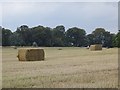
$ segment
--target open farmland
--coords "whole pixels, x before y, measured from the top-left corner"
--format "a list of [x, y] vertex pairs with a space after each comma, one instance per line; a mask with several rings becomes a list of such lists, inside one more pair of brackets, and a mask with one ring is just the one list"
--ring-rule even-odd
[[17, 56], [16, 58], [18, 50], [11, 48], [7, 47], [2, 49], [2, 71], [3, 69], [2, 76], [2, 87], [5, 88], [54, 88], [103, 88], [117, 88], [118, 86], [118, 50], [117, 48], [107, 49], [105, 48], [101, 51], [91, 51], [85, 48], [73, 47], [62, 47], [62, 50], [58, 50], [59, 47], [46, 47], [44, 48], [45, 52], [45, 61], [28, 61], [22, 62], [18, 61]]

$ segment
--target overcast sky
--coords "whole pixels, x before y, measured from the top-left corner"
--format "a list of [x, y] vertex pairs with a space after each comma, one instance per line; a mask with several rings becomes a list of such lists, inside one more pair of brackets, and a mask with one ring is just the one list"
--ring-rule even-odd
[[64, 25], [66, 29], [73, 27], [78, 27], [86, 30], [87, 33], [91, 33], [95, 28], [100, 27], [104, 28], [108, 31], [115, 33], [117, 33], [118, 29], [118, 3], [116, 2], [73, 2], [69, 1], [63, 2], [40, 2], [33, 0], [32, 1], [32, 2], [26, 0], [26, 3], [25, 0], [22, 2], [17, 2], [12, 0], [8, 2], [8, 0], [4, 0], [4, 2], [2, 1], [0, 8], [0, 16], [3, 16], [1, 17], [0, 18], [0, 23], [3, 27], [13, 30], [11, 31], [15, 31], [17, 27], [21, 26], [22, 25], [27, 25], [30, 27], [41, 25], [46, 26], [53, 28], [57, 26], [58, 25]]

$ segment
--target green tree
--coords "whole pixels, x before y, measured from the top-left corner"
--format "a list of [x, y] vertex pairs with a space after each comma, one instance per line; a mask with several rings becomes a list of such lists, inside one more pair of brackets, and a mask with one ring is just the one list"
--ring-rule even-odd
[[112, 45], [113, 47], [117, 47], [116, 38], [116, 34], [111, 34], [112, 36]]
[[52, 32], [51, 28], [47, 27], [46, 26], [42, 32], [41, 31], [42, 37], [43, 46], [52, 46], [53, 45], [52, 41], [53, 37], [52, 36]]
[[2, 29], [2, 46], [10, 46], [10, 39], [9, 39], [12, 33], [11, 30], [3, 28]]
[[39, 46], [43, 46], [44, 41], [43, 40], [44, 34], [44, 30], [45, 28], [44, 27], [39, 25], [40, 26], [38, 26], [31, 28], [32, 34], [32, 36], [31, 36], [33, 40], [34, 43], [35, 41], [38, 45]]
[[86, 34], [85, 30], [84, 29], [76, 28], [78, 27], [75, 27], [68, 29], [66, 33], [66, 38], [69, 45], [78, 46], [85, 46]]
[[32, 36], [31, 38], [32, 34], [32, 33], [30, 29], [27, 25], [23, 25], [19, 27], [18, 27], [16, 32], [19, 34], [24, 43], [23, 45], [27, 46], [32, 45]]
[[115, 42], [116, 46], [120, 48], [120, 31], [119, 31], [116, 36], [115, 38]]
[[94, 34], [95, 40], [95, 44], [102, 44], [103, 42], [105, 30], [104, 28], [96, 28], [95, 31], [92, 32], [93, 36]]
[[24, 45], [24, 42], [22, 38], [19, 34], [20, 33], [14, 32], [15, 33], [11, 34], [10, 39], [10, 45], [15, 46], [20, 46]]
[[108, 48], [113, 47], [113, 34], [111, 34], [111, 33], [107, 31], [105, 32], [104, 33], [103, 46], [106, 47], [110, 47]]
[[53, 46], [53, 38], [52, 29], [49, 27], [45, 28], [49, 31], [45, 33], [49, 33], [48, 34], [47, 38], [48, 37], [47, 41], [48, 40], [47, 42], [49, 46]]
[[52, 32], [51, 28], [47, 27], [44, 27], [39, 25], [39, 26], [31, 28], [32, 36], [31, 36], [33, 40], [34, 43], [35, 41], [38, 45], [39, 46], [52, 46]]
[[88, 43], [89, 47], [90, 45], [95, 44], [95, 38], [94, 34], [89, 34], [87, 35]]
[[52, 33], [53, 37], [53, 46], [64, 46], [65, 38], [65, 27], [62, 25], [58, 26], [57, 26], [53, 29]]
[[[111, 33], [107, 31], [105, 31], [105, 29], [104, 28], [96, 28], [95, 31], [92, 32], [92, 37], [91, 37], [91, 41], [90, 42], [92, 42], [92, 44], [102, 44], [104, 47], [112, 47], [112, 39], [113, 39], [113, 37]], [[92, 37], [94, 38], [92, 39]], [[93, 40], [93, 41], [92, 41]], [[91, 43], [90, 44], [91, 44]]]

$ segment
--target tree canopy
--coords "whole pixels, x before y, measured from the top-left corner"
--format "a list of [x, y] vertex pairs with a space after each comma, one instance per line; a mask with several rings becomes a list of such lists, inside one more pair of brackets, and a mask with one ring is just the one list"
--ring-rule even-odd
[[84, 29], [76, 27], [68, 28], [68, 30], [65, 30], [65, 27], [62, 25], [57, 26], [54, 28], [46, 27], [39, 25], [35, 27], [30, 28], [26, 25], [22, 25], [15, 30], [17, 31], [12, 32], [11, 30], [3, 28], [1, 29], [2, 31], [2, 46], [32, 46], [34, 41], [39, 46], [50, 46], [50, 47], [54, 46], [58, 47], [59, 46], [69, 46], [82, 47], [87, 46], [93, 44], [102, 44], [104, 48], [105, 47], [120, 47], [120, 31], [116, 34], [111, 33], [107, 31], [103, 28], [97, 28], [90, 34], [86, 34], [86, 31]]

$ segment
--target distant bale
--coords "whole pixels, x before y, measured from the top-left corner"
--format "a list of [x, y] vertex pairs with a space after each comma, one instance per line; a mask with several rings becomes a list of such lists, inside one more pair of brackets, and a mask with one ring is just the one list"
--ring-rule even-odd
[[62, 50], [62, 48], [58, 48], [58, 50]]
[[33, 48], [26, 48], [22, 49], [19, 49], [18, 52], [18, 56], [17, 56], [20, 62], [21, 61], [43, 61], [45, 58], [45, 54], [43, 49]]
[[14, 47], [14, 49], [17, 49], [17, 47]]
[[102, 45], [100, 44], [94, 44], [96, 45], [91, 45], [90, 48], [91, 51], [102, 50]]

